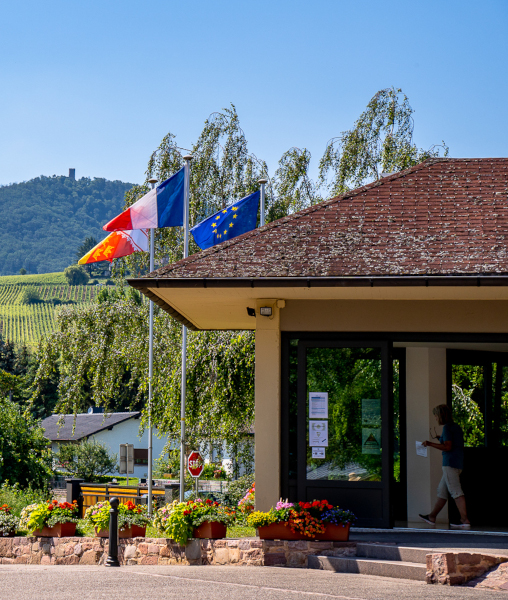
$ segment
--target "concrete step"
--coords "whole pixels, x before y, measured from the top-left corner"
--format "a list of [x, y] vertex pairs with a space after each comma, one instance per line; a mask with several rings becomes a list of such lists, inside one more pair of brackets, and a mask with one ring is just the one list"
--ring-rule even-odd
[[357, 543], [357, 556], [361, 557], [379, 559], [393, 561], [400, 561], [412, 563], [426, 564], [426, 555], [433, 552], [431, 549], [424, 548], [399, 546], [393, 545]]
[[366, 558], [349, 558], [322, 556], [308, 556], [308, 568], [332, 571], [340, 573], [352, 573], [421, 581], [425, 581], [426, 571], [425, 565], [408, 562], [398, 561], [378, 560]]

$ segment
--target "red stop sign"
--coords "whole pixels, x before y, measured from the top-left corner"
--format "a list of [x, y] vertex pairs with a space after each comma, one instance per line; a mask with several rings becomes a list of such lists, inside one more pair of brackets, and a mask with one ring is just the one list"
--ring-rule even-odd
[[188, 460], [188, 470], [190, 474], [194, 477], [198, 477], [202, 474], [204, 467], [204, 462], [202, 457], [200, 453], [196, 451], [190, 453]]

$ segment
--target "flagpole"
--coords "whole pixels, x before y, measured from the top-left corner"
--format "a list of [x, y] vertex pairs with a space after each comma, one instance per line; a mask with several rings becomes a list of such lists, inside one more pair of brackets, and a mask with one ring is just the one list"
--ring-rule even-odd
[[260, 226], [263, 226], [265, 223], [265, 184], [266, 184], [268, 180], [263, 178], [264, 179], [257, 180], [260, 185]]
[[[153, 375], [153, 314], [154, 308], [152, 299], [149, 302], [149, 387], [148, 410], [148, 515], [152, 517], [152, 413], [153, 385], [152, 381]], [[154, 247], [155, 229], [150, 229], [150, 263], [149, 270], [151, 273], [154, 269]], [[151, 184], [152, 191], [158, 179], [152, 178], [147, 181]]]
[[[181, 392], [181, 427], [180, 460], [180, 481], [179, 498], [180, 502], [184, 502], [185, 482], [185, 420], [186, 398], [186, 370], [187, 348], [187, 328], [184, 324], [182, 331], [182, 369]], [[190, 168], [190, 162], [193, 158], [191, 154], [184, 156], [185, 163], [184, 202], [184, 258], [188, 258], [189, 228]]]

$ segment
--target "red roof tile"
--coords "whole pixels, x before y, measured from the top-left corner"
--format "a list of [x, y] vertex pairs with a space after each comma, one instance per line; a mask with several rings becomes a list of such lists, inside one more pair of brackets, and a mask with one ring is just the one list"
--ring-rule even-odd
[[433, 159], [409, 169], [291, 215], [151, 273], [148, 277], [170, 278], [289, 277], [320, 277], [508, 274], [508, 158], [487, 158], [482, 159]]

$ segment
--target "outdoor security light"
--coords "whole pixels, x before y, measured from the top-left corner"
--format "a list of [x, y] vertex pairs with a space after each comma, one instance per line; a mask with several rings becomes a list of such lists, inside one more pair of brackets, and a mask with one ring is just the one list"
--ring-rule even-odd
[[261, 307], [260, 309], [260, 313], [262, 316], [266, 316], [268, 317], [272, 316], [272, 307]]

